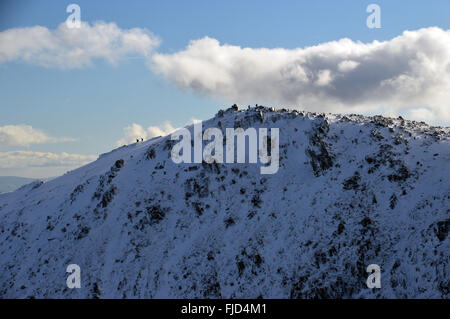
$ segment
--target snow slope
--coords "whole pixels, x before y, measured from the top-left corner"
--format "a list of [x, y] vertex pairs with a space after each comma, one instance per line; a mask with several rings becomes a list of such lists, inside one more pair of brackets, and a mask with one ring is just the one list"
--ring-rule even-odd
[[[0, 298], [46, 297], [59, 298], [174, 298], [185, 297], [230, 298], [382, 298], [449, 298], [450, 156], [450, 129], [431, 127], [423, 123], [391, 118], [319, 114], [257, 107], [245, 111], [229, 109], [204, 122], [203, 129], [210, 127], [280, 127], [280, 169], [275, 175], [260, 175], [260, 164], [174, 164], [170, 157], [172, 143], [169, 136], [121, 147], [101, 156], [94, 162], [50, 181], [29, 184], [14, 192], [0, 195]], [[82, 288], [68, 290], [66, 267], [73, 262], [81, 267]], [[381, 266], [381, 289], [368, 289], [366, 267], [373, 263]]]

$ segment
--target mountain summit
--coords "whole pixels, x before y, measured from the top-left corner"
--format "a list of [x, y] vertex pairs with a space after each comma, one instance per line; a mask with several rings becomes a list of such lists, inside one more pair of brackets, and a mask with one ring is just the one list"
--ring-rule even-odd
[[[259, 164], [245, 163], [173, 163], [171, 151], [175, 143], [170, 136], [154, 138], [145, 142], [124, 146], [101, 156], [94, 162], [47, 182], [33, 182], [14, 192], [0, 195], [0, 297], [5, 298], [284, 298], [449, 298], [450, 156], [450, 129], [434, 127], [412, 121], [374, 116], [320, 114], [259, 107], [243, 110], [232, 107], [203, 122], [203, 129], [214, 127], [224, 131], [228, 128], [279, 128], [279, 169], [275, 174], [261, 175]], [[81, 268], [81, 289], [68, 289], [66, 267], [75, 263]], [[381, 267], [381, 288], [368, 289], [366, 267], [375, 263]]]

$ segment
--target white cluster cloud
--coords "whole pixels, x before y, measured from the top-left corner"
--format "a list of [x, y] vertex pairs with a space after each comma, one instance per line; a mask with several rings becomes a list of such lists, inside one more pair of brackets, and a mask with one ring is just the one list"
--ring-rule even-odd
[[375, 41], [367, 44], [346, 39], [324, 43], [316, 46], [294, 49], [271, 49], [261, 48], [257, 49], [221, 44], [215, 39], [207, 37], [190, 42], [185, 50], [170, 54], [156, 54], [152, 56], [149, 66], [155, 72], [184, 89], [188, 89], [201, 94], [222, 98], [230, 102], [277, 105], [323, 112], [359, 112], [364, 113], [377, 112], [393, 115], [401, 114], [414, 119], [430, 121], [450, 122], [450, 32], [436, 27], [432, 27], [413, 31], [406, 31], [401, 35], [388, 41], [381, 42]]
[[[135, 57], [143, 58], [152, 70], [183, 89], [245, 105], [254, 103], [324, 112], [380, 113], [393, 116], [401, 115], [407, 118], [448, 125], [450, 121], [450, 31], [434, 27], [404, 32], [399, 36], [387, 41], [366, 43], [343, 39], [303, 48], [292, 49], [244, 48], [220, 43], [215, 39], [207, 37], [190, 42], [186, 49], [173, 53], [154, 53], [161, 41], [154, 34], [142, 28], [121, 29], [114, 23], [96, 22], [91, 25], [83, 21], [80, 28], [68, 28], [65, 22], [53, 30], [40, 26], [10, 29], [0, 32], [0, 63], [19, 60], [35, 65], [67, 69], [87, 66], [99, 59], [115, 64], [126, 58]], [[167, 127], [147, 129], [133, 125], [126, 129], [126, 136], [117, 143], [129, 143], [139, 137], [148, 138], [157, 135], [167, 134]], [[0, 145], [28, 145], [35, 142], [16, 142], [4, 129], [0, 134]], [[45, 139], [36, 134], [34, 140]]]
[[21, 60], [31, 64], [47, 67], [55, 67], [64, 69], [77, 68], [90, 65], [94, 59], [104, 59], [110, 63], [115, 64], [122, 59], [131, 56], [148, 57], [154, 48], [159, 45], [160, 40], [145, 29], [135, 28], [124, 30], [120, 28], [114, 23], [96, 22], [92, 26], [83, 21], [80, 28], [68, 28], [66, 23], [61, 23], [56, 30], [50, 30], [46, 27], [38, 26], [10, 29], [0, 32], [0, 63], [17, 60]]
[[81, 166], [93, 161], [98, 157], [90, 155], [69, 154], [64, 152], [59, 154], [47, 152], [19, 151], [11, 151], [9, 152], [0, 152], [0, 169], [22, 168], [31, 167], [76, 167]]
[[31, 126], [21, 124], [23, 125], [8, 125], [0, 127], [0, 147], [15, 146], [23, 146], [27, 147], [33, 144], [52, 143], [61, 142], [74, 141], [74, 139], [62, 137], [63, 138], [58, 138], [50, 136], [40, 130], [35, 129]]
[[155, 137], [160, 136], [165, 136], [171, 133], [175, 130], [173, 126], [167, 121], [160, 126], [150, 126], [145, 130], [141, 125], [134, 123], [131, 125], [124, 128], [124, 135], [126, 135], [115, 144], [118, 146], [120, 146], [136, 142], [136, 139], [140, 139], [142, 138], [145, 140]]

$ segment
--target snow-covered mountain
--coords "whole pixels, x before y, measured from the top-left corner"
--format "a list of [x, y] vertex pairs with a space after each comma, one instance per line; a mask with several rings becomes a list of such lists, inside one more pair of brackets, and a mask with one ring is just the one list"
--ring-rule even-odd
[[[0, 297], [115, 298], [205, 297], [212, 298], [360, 298], [449, 298], [450, 274], [449, 262], [450, 242], [448, 234], [450, 225], [450, 129], [433, 127], [417, 122], [391, 118], [320, 114], [257, 107], [246, 110], [229, 109], [204, 122], [203, 127], [280, 128], [280, 168], [275, 175], [260, 175], [260, 164], [175, 164], [169, 156], [174, 142], [168, 136], [122, 147], [101, 156], [97, 161], [47, 182], [34, 182], [12, 193], [0, 195]], [[66, 288], [66, 266], [74, 263], [81, 267], [81, 289]], [[381, 266], [381, 288], [368, 289], [366, 268], [370, 263]]]

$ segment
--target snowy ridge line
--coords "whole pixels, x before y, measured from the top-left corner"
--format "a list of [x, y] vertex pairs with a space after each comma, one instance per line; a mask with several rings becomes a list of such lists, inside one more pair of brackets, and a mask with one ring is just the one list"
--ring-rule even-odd
[[[377, 116], [337, 115], [281, 110], [259, 106], [241, 111], [235, 107], [219, 111], [213, 118], [203, 122], [203, 128], [263, 128], [278, 127], [280, 131], [280, 156], [278, 173], [271, 175], [261, 175], [257, 166], [246, 163], [175, 163], [169, 158], [174, 142], [167, 136], [140, 143], [124, 146], [100, 156], [98, 160], [50, 181], [30, 184], [14, 192], [0, 195], [0, 297], [7, 298], [201, 298], [449, 298], [449, 275], [450, 151], [449, 128], [433, 127], [418, 122]], [[371, 264], [381, 265], [381, 289], [368, 289], [366, 267]], [[81, 267], [81, 289], [68, 289], [66, 267], [73, 263]]]

